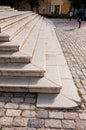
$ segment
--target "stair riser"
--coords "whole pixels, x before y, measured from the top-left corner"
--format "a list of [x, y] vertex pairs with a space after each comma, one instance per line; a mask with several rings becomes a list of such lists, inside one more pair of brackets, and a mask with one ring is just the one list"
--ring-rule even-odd
[[6, 36], [0, 36], [0, 42], [8, 42], [9, 40], [9, 36], [8, 35]]
[[14, 52], [19, 51], [19, 46], [3, 46], [1, 47], [0, 45], [0, 51], [2, 52], [6, 51], [7, 52], [11, 51], [9, 52]]
[[59, 94], [60, 90], [61, 89], [53, 88], [54, 89], [50, 88], [46, 87], [46, 89], [44, 86], [44, 88], [40, 86], [40, 88], [38, 87], [33, 88], [32, 86], [30, 87], [26, 86], [20, 87], [22, 86], [0, 86], [0, 92], [4, 92], [2, 91], [7, 92], [26, 92], [39, 93], [54, 93]]
[[1, 71], [1, 76], [26, 76], [35, 77], [33, 76], [39, 77], [43, 77], [45, 72], [43, 71], [44, 72], [41, 71], [39, 72], [35, 71], [37, 72], [33, 71], [25, 71], [27, 72], [23, 71]]
[[26, 57], [0, 57], [0, 63], [30, 63], [31, 59], [32, 58]]

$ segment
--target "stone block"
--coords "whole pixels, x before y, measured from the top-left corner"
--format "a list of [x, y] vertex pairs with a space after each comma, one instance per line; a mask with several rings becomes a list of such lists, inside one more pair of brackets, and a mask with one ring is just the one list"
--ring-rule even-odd
[[55, 119], [51, 120], [53, 119], [47, 119], [49, 120], [45, 120], [45, 127], [48, 128], [57, 128], [55, 129], [59, 128], [62, 128], [61, 121], [59, 120], [53, 120]]

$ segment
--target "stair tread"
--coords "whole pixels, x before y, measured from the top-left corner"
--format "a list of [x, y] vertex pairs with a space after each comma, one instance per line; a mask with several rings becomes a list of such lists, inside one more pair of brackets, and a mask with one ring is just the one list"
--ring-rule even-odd
[[[3, 59], [4, 63], [7, 58], [7, 61], [5, 62], [16, 62], [16, 58], [17, 60], [17, 62], [21, 62], [20, 58], [21, 59], [23, 59], [22, 62], [26, 62], [26, 63], [30, 62], [31, 58], [32, 58], [35, 47], [38, 37], [38, 36], [40, 32], [40, 28], [42, 22], [42, 18], [40, 21], [40, 22], [37, 23], [38, 25], [36, 26], [34, 31], [30, 34], [26, 42], [22, 48], [21, 48], [19, 52], [13, 52], [15, 53], [11, 52], [0, 52], [0, 55], [1, 63]], [[37, 59], [38, 58], [35, 59], [34, 57], [37, 57], [35, 56], [40, 54], [38, 52], [34, 52], [37, 54], [35, 54], [33, 58], [34, 60], [31, 61], [34, 63], [33, 61]], [[43, 40], [39, 39], [38, 42], [39, 43], [43, 42]], [[40, 45], [39, 52], [41, 47]], [[40, 55], [41, 56], [36, 56], [38, 57], [42, 56]], [[40, 26], [38, 26], [39, 24], [40, 24]]]
[[[21, 21], [22, 22], [6, 30], [1, 33], [0, 34], [0, 38], [1, 40], [0, 41], [9, 41], [10, 40], [20, 32], [24, 27], [25, 26], [37, 16], [38, 15], [32, 16], [31, 17], [26, 19], [27, 20]], [[3, 36], [3, 34], [5, 39], [5, 34], [6, 34], [7, 40], [2, 39]], [[8, 37], [7, 38], [7, 36], [8, 36]]]
[[5, 50], [10, 51], [18, 51], [21, 47], [22, 46], [24, 41], [25, 41], [25, 38], [26, 40], [28, 36], [31, 32], [31, 30], [32, 32], [34, 28], [37, 23], [36, 24], [37, 20], [41, 21], [39, 20], [40, 16], [38, 17], [36, 17], [35, 20], [34, 20], [30, 23], [28, 24], [30, 25], [25, 26], [25, 28], [17, 35], [11, 40], [13, 41], [5, 42], [0, 42], [0, 51], [7, 51]]
[[[40, 77], [16, 77], [1, 76], [0, 79], [0, 91], [3, 91], [4, 88], [4, 91], [8, 91], [6, 90], [13, 91], [18, 91], [22, 92], [23, 91], [35, 92], [39, 92], [43, 93], [41, 92], [50, 93], [59, 93], [59, 92], [62, 87], [62, 85], [58, 75], [58, 71], [56, 74], [57, 68], [58, 67], [55, 66], [53, 67], [56, 67], [55, 69], [52, 67], [50, 68], [47, 67], [46, 69], [46, 73], [45, 73], [44, 77], [40, 78]], [[53, 75], [52, 73], [53, 71]]]
[[16, 19], [12, 19], [8, 21], [6, 21], [0, 24], [0, 28], [1, 32], [3, 31], [10, 26], [11, 26], [16, 23], [24, 19], [25, 18], [29, 17], [29, 16], [33, 15], [33, 13], [29, 13], [29, 14], [22, 15], [21, 17], [17, 17]]
[[18, 12], [12, 11], [13, 12], [9, 11], [11, 12], [0, 12], [0, 20], [7, 19], [8, 18], [17, 16], [29, 13], [29, 11], [24, 11], [26, 12], [22, 11], [16, 11]]

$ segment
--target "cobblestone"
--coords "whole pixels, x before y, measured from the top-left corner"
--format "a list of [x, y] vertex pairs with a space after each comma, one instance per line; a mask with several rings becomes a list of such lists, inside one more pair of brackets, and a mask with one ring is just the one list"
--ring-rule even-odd
[[86, 113], [79, 113], [80, 120], [81, 119], [86, 120]]
[[77, 116], [78, 118], [78, 114], [75, 112], [64, 112], [64, 118], [67, 119], [76, 119]]
[[86, 121], [80, 120], [78, 119], [76, 122], [76, 126], [77, 130], [86, 130]]
[[26, 97], [25, 100], [26, 103], [33, 104], [36, 102], [35, 98], [30, 98]]
[[7, 103], [5, 106], [5, 108], [10, 108], [17, 109], [18, 108], [18, 104], [14, 103]]
[[0, 112], [0, 116], [5, 116], [5, 109], [2, 109], [1, 107]]
[[75, 129], [75, 122], [72, 120], [62, 120], [63, 128], [65, 128], [68, 129], [66, 128]]
[[19, 103], [24, 102], [24, 99], [21, 97], [14, 97], [11, 99], [12, 103]]
[[82, 95], [83, 98], [86, 103], [86, 95]]
[[28, 122], [28, 118], [19, 117], [15, 117], [14, 121], [13, 122], [13, 126], [24, 127], [26, 127]]
[[48, 118], [48, 111], [46, 110], [38, 110], [37, 115], [38, 118]]
[[49, 112], [49, 118], [59, 119], [63, 119], [63, 112]]
[[8, 109], [6, 113], [6, 116], [20, 116], [21, 112], [21, 110]]
[[61, 121], [59, 120], [53, 120], [55, 119], [51, 120], [53, 119], [47, 119], [49, 120], [45, 120], [45, 127], [50, 128], [61, 128], [62, 126], [61, 125]]
[[12, 124], [13, 118], [11, 117], [1, 117], [0, 120], [0, 126], [11, 126]]
[[31, 111], [27, 110], [29, 111], [25, 110], [27, 111], [23, 111], [22, 115], [23, 117], [34, 118], [35, 116], [35, 111]]
[[5, 103], [4, 102], [0, 102], [0, 109], [4, 107]]
[[29, 127], [38, 128], [43, 128], [44, 126], [44, 120], [40, 119], [30, 119], [28, 125]]
[[24, 110], [27, 109], [25, 110], [30, 109], [30, 104], [23, 104], [23, 103], [19, 105], [19, 108], [23, 110]]

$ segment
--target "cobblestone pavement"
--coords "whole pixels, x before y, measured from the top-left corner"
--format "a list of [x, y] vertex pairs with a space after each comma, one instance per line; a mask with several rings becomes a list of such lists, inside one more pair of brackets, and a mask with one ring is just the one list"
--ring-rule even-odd
[[74, 110], [62, 110], [40, 109], [36, 108], [36, 102], [37, 94], [25, 93], [10, 93], [0, 92], [0, 130], [86, 130], [86, 31], [85, 22], [81, 23], [83, 24], [81, 28], [82, 29], [78, 29], [78, 26], [76, 21], [72, 20], [71, 22], [68, 20], [53, 20], [54, 24], [56, 25], [56, 29], [55, 30], [57, 34], [58, 39], [60, 43], [65, 56], [69, 67], [73, 77], [75, 83], [82, 101], [81, 105], [78, 109]]

